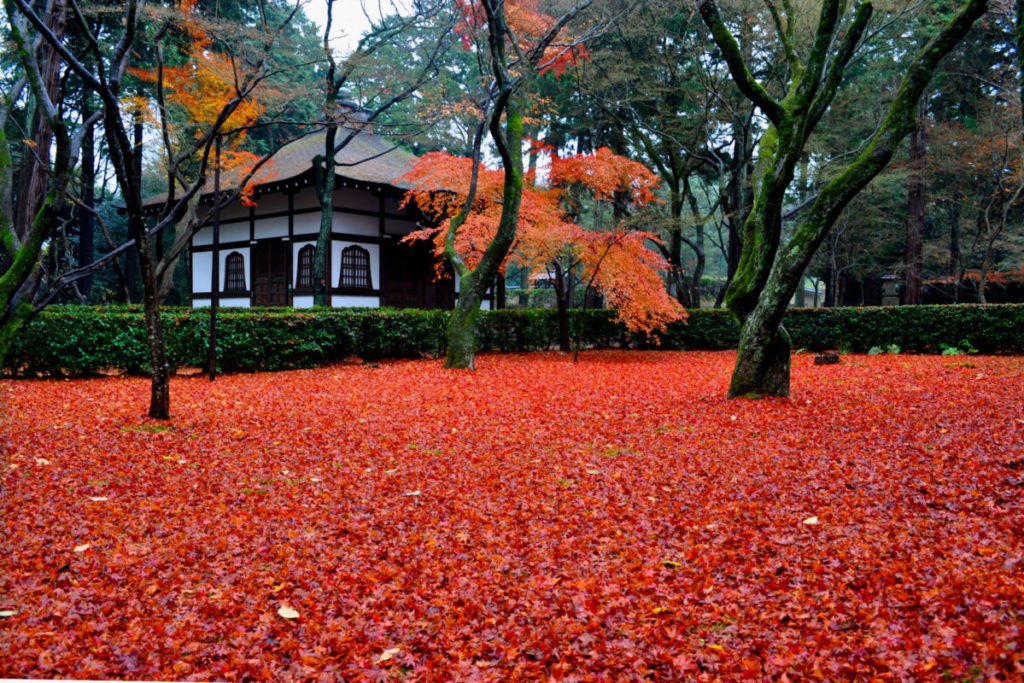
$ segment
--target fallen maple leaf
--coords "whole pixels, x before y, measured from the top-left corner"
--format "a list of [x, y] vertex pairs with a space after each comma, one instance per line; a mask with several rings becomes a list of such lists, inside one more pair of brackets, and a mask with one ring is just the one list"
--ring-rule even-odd
[[77, 553], [81, 553], [86, 551], [91, 547], [91, 543], [85, 543], [74, 547], [73, 552]]
[[377, 661], [380, 662], [390, 661], [393, 657], [401, 652], [401, 648], [391, 648], [384, 651], [379, 657]]
[[282, 605], [277, 611], [278, 615], [285, 619], [292, 620], [299, 618], [299, 613], [292, 608], [286, 605]]
[[820, 525], [819, 519], [815, 516], [811, 516], [803, 520], [802, 524], [811, 526], [812, 525]]

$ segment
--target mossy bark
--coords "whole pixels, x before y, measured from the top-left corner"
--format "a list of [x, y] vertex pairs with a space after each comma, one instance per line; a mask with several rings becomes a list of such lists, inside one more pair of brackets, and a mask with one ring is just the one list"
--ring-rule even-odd
[[476, 332], [477, 323], [480, 313], [479, 299], [474, 303], [470, 297], [460, 297], [449, 319], [447, 330], [447, 347], [444, 367], [451, 369], [462, 369], [475, 370]]
[[725, 296], [728, 308], [740, 325], [741, 338], [728, 396], [749, 395], [789, 396], [790, 341], [780, 322], [807, 265], [837, 217], [859, 191], [887, 165], [899, 144], [917, 124], [916, 105], [939, 63], [986, 10], [986, 0], [969, 0], [912, 60], [881, 126], [868, 142], [863, 152], [823, 189], [785, 245], [781, 243], [782, 206], [797, 163], [810, 136], [837, 93], [845, 69], [864, 34], [873, 9], [868, 1], [860, 2], [842, 38], [836, 36], [842, 5], [838, 0], [824, 0], [813, 45], [806, 62], [800, 63], [787, 36], [780, 32], [792, 69], [791, 83], [784, 98], [777, 101], [752, 77], [737, 43], [722, 20], [712, 0], [700, 0], [699, 11], [726, 60], [737, 87], [770, 118], [771, 123], [762, 140], [756, 176], [758, 187], [752, 209], [744, 226], [743, 248], [739, 266]]
[[476, 267], [470, 271], [464, 270], [460, 280], [460, 289], [456, 306], [449, 321], [445, 367], [457, 369], [475, 369], [475, 341], [476, 323], [480, 310], [480, 306], [488, 287], [499, 274], [500, 268], [514, 240], [521, 202], [523, 181], [522, 158], [522, 114], [517, 102], [509, 107], [506, 116], [507, 159], [505, 163], [505, 175], [502, 212], [496, 234]]

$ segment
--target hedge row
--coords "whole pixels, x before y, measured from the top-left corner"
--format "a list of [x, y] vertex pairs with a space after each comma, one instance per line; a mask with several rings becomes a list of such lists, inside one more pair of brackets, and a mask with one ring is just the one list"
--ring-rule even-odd
[[[444, 354], [447, 311], [368, 309], [327, 309], [311, 311], [284, 309], [225, 309], [218, 314], [218, 368], [227, 372], [312, 367], [354, 356], [369, 360]], [[830, 348], [856, 352], [894, 344], [909, 352], [935, 352], [964, 342], [984, 353], [1024, 353], [1024, 305], [792, 309], [784, 320], [796, 347], [811, 350]], [[113, 368], [133, 373], [145, 373], [148, 361], [141, 311], [132, 307], [109, 308], [67, 306], [45, 310], [21, 332], [3, 366], [6, 375], [85, 376]], [[734, 349], [738, 338], [737, 326], [725, 311], [701, 309], [655, 338], [631, 334], [606, 311], [571, 312], [574, 339], [581, 333], [582, 346], [595, 348]], [[553, 348], [557, 344], [558, 322], [554, 310], [504, 310], [484, 313], [478, 338], [483, 349], [511, 352]], [[164, 319], [168, 358], [174, 367], [206, 366], [209, 311], [178, 308], [165, 310]]]

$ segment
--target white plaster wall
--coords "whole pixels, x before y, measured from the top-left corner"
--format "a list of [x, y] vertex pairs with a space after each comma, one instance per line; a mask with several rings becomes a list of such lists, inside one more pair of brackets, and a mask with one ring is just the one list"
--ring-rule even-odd
[[319, 232], [320, 214], [316, 213], [307, 213], [294, 216], [294, 224], [293, 228], [295, 235], [315, 235]]
[[319, 200], [313, 188], [304, 188], [295, 194], [293, 202], [294, 209], [319, 208]]
[[196, 232], [193, 237], [193, 244], [198, 245], [212, 245], [212, 238], [213, 234], [212, 227], [205, 227]]
[[212, 252], [196, 252], [192, 254], [192, 292], [209, 292], [211, 288]]
[[281, 193], [273, 193], [256, 198], [257, 205], [255, 211], [257, 217], [262, 214], [282, 212], [287, 211], [288, 207], [287, 195]]
[[379, 307], [379, 297], [375, 296], [346, 296], [332, 295], [332, 307], [340, 308], [341, 307]]
[[287, 217], [277, 217], [271, 218], [255, 219], [253, 235], [256, 240], [279, 237], [283, 237], [288, 235], [288, 221]]
[[[353, 245], [359, 246], [369, 251], [371, 278], [371, 284], [374, 289], [379, 289], [381, 285], [380, 278], [380, 250], [379, 245], [333, 240], [332, 244], [331, 263], [331, 274], [330, 287], [338, 287], [341, 265], [341, 253], [344, 248]], [[349, 305], [368, 305], [366, 304], [345, 304]]]
[[[221, 298], [219, 301], [219, 307], [239, 307], [246, 308], [250, 307], [250, 299], [246, 298]], [[205, 299], [201, 300], [193, 300], [193, 308], [205, 308], [210, 306], [210, 299]]]
[[242, 218], [248, 218], [249, 214], [249, 207], [243, 206], [240, 202], [236, 202], [226, 207], [222, 208], [220, 215], [222, 221], [226, 220]]
[[293, 300], [293, 308], [311, 308], [314, 304], [314, 296], [296, 296]]
[[[249, 226], [247, 221], [243, 223], [238, 223], [222, 224], [220, 227], [220, 243], [239, 241], [249, 242]], [[212, 245], [213, 241], [213, 230], [211, 225], [203, 228], [197, 232], [193, 238], [193, 244], [198, 245]]]
[[352, 234], [371, 237], [375, 237], [379, 235], [379, 219], [375, 217], [358, 215], [354, 214], [335, 213], [333, 220], [333, 231], [336, 232]]

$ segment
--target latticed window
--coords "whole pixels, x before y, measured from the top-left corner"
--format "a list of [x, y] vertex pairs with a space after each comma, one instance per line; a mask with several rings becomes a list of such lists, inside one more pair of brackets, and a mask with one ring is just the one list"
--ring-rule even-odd
[[313, 282], [315, 246], [311, 245], [306, 245], [299, 250], [298, 257], [298, 271], [296, 288], [313, 288]]
[[226, 257], [225, 274], [225, 292], [244, 292], [246, 289], [246, 284], [244, 268], [245, 263], [244, 258], [239, 252], [232, 252]]
[[369, 253], [366, 249], [356, 246], [350, 246], [342, 250], [341, 261], [341, 274], [339, 286], [343, 288], [371, 289], [370, 264]]

